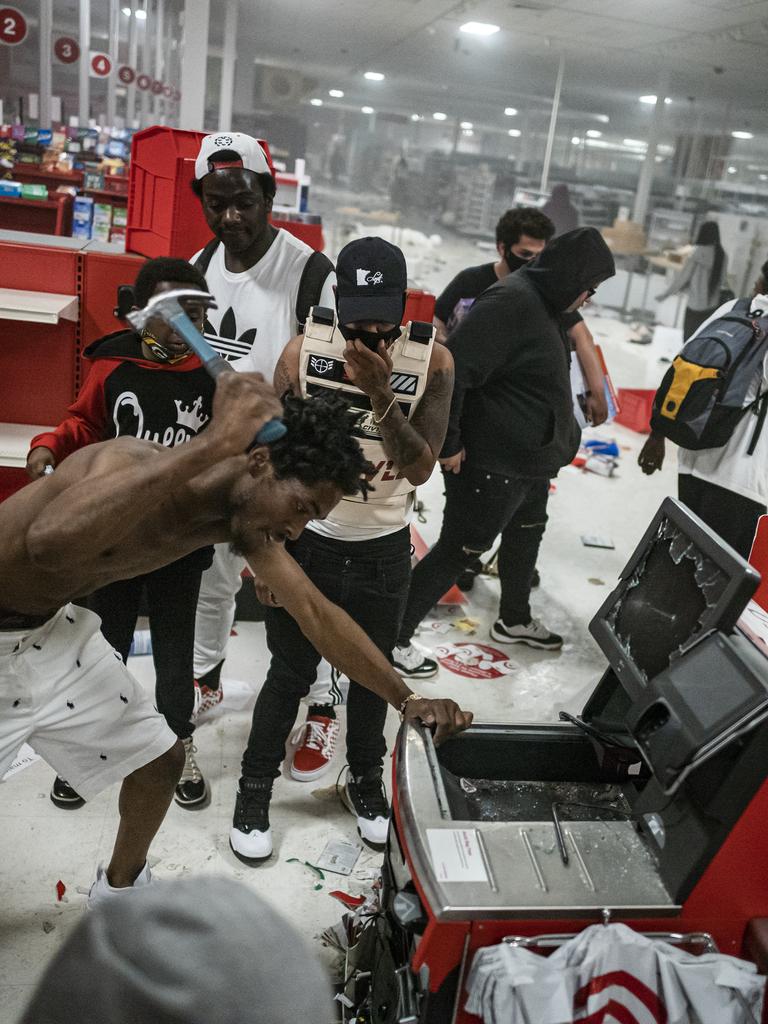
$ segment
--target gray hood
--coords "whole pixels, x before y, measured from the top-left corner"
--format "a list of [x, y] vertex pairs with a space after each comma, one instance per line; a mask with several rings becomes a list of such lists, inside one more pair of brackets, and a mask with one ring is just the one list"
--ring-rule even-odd
[[323, 1021], [333, 1019], [329, 982], [316, 957], [299, 933], [247, 887], [223, 878], [200, 876], [194, 879], [155, 883], [131, 896], [101, 904], [83, 918], [46, 971], [36, 993], [19, 1024], [295, 1024], [299, 1021]]

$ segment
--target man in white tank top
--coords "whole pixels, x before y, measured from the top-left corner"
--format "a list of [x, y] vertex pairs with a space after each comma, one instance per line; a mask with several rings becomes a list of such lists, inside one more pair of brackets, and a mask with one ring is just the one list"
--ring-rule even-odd
[[[453, 359], [443, 346], [435, 345], [432, 324], [410, 324], [402, 328], [407, 273], [402, 251], [379, 238], [364, 238], [348, 244], [338, 256], [336, 309], [315, 307], [302, 334], [289, 342], [277, 364], [274, 383], [279, 395], [287, 391], [305, 395], [336, 390], [360, 413], [355, 434], [372, 466], [367, 500], [340, 502], [324, 520], [315, 520], [288, 549], [323, 595], [343, 607], [389, 659], [395, 642], [410, 583], [410, 523], [415, 486], [429, 479], [445, 436], [453, 386]], [[244, 758], [230, 841], [236, 855], [249, 864], [267, 858], [273, 849], [268, 813], [273, 781], [279, 774], [285, 746], [302, 698], [307, 692], [320, 657], [292, 617], [275, 603], [263, 587], [258, 596], [268, 607], [265, 623], [272, 662], [254, 711], [252, 728]], [[353, 681], [350, 685], [347, 726], [348, 771], [342, 796], [365, 843], [382, 849], [386, 837], [389, 809], [382, 779], [386, 704]]]

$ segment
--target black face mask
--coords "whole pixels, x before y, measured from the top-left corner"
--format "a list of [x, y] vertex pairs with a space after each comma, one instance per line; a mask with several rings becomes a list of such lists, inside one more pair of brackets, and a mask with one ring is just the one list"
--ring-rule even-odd
[[505, 248], [504, 258], [509, 268], [510, 273], [514, 272], [522, 267], [526, 266], [532, 260], [528, 259], [524, 259], [514, 254], [510, 248]]
[[367, 331], [345, 325], [338, 325], [338, 329], [346, 341], [358, 340], [367, 348], [374, 352], [378, 350], [379, 343], [383, 341], [387, 344], [397, 339], [402, 331], [401, 327], [397, 326], [385, 332]]

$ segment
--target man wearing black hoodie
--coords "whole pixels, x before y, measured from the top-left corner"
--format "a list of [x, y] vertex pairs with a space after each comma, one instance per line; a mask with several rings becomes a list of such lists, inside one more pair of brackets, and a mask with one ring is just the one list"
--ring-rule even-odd
[[[428, 673], [419, 670], [428, 660], [410, 644], [415, 628], [468, 564], [489, 547], [525, 502], [532, 500], [577, 453], [581, 433], [574, 417], [570, 381], [570, 349], [560, 316], [577, 311], [615, 270], [612, 255], [596, 228], [572, 230], [549, 244], [534, 261], [483, 291], [446, 343], [454, 358], [456, 375], [448, 432], [440, 459], [444, 473], [446, 503], [439, 541], [415, 569], [394, 662], [401, 674], [415, 679]], [[533, 532], [528, 543], [518, 543], [514, 554], [502, 543], [505, 556], [498, 561], [501, 586], [500, 613], [490, 632], [500, 643], [525, 642], [546, 648], [547, 630], [531, 618], [528, 600], [540, 535]]]

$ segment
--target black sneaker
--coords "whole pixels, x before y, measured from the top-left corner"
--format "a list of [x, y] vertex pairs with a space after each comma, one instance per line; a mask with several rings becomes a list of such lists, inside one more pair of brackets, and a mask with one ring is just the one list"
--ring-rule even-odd
[[75, 809], [84, 805], [85, 801], [65, 780], [58, 776], [56, 776], [50, 792], [50, 799], [56, 806], [65, 809]]
[[393, 653], [393, 666], [401, 677], [408, 678], [424, 679], [433, 677], [438, 671], [438, 663], [433, 659], [427, 657], [412, 644], [395, 647]]
[[559, 650], [563, 644], [563, 638], [550, 630], [536, 619], [532, 617], [529, 623], [525, 624], [506, 625], [500, 617], [493, 624], [490, 631], [491, 637], [498, 642], [507, 643], [522, 643], [537, 648], [551, 650]]
[[200, 808], [209, 802], [209, 791], [195, 758], [197, 750], [192, 741], [192, 737], [181, 740], [185, 749], [185, 763], [180, 780], [175, 789], [174, 800], [178, 805], [188, 808]]
[[372, 849], [379, 851], [384, 849], [388, 831], [390, 810], [382, 778], [382, 768], [372, 768], [363, 774], [355, 777], [348, 768], [344, 788], [341, 795], [342, 801], [347, 808], [357, 819], [358, 832], [364, 843]]
[[270, 857], [273, 849], [269, 815], [269, 811], [273, 782], [272, 778], [244, 778], [240, 779], [230, 837], [230, 847], [237, 858], [247, 864], [255, 864]]

